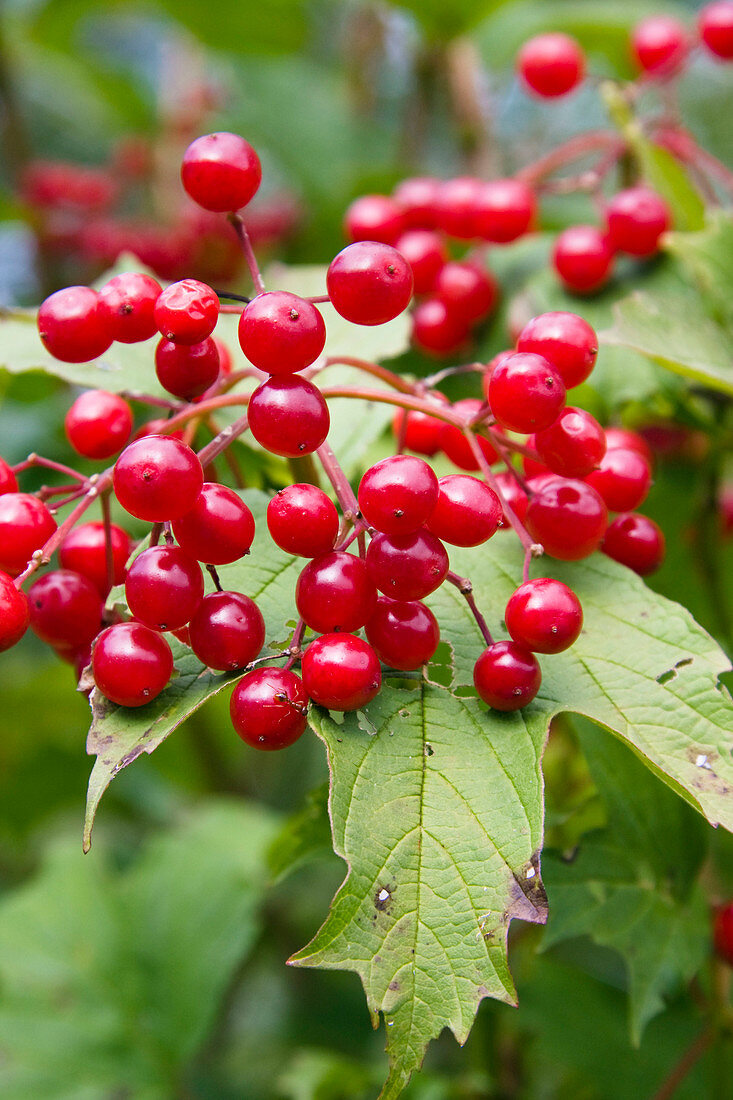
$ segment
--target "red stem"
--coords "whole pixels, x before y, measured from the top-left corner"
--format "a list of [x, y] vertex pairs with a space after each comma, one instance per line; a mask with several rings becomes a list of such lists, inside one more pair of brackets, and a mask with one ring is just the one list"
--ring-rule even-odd
[[248, 419], [246, 413], [231, 425], [225, 428], [208, 444], [197, 453], [202, 466], [207, 466], [229, 446], [232, 441], [244, 433], [248, 427]]
[[323, 468], [333, 487], [342, 510], [344, 516], [357, 523], [359, 519], [359, 507], [357, 499], [347, 478], [328, 442], [324, 442], [316, 451]]
[[480, 631], [487, 645], [493, 645], [494, 641], [485, 619], [477, 607], [473, 593], [473, 588], [472, 583], [469, 578], [461, 577], [453, 571], [449, 571], [446, 576], [446, 580], [457, 588], [464, 597], [476, 621]]
[[[229, 213], [228, 219], [232, 225], [239, 240], [252, 278], [256, 293], [259, 294], [265, 292], [265, 287], [256, 257], [244, 223], [239, 214]], [[242, 312], [241, 308], [235, 311]], [[231, 308], [226, 311], [231, 312]]]
[[379, 364], [355, 357], [343, 356], [327, 357], [321, 370], [334, 365], [354, 366], [360, 370], [384, 381], [394, 389], [404, 393], [413, 395], [417, 393], [418, 388], [414, 383], [410, 382]]
[[44, 458], [35, 453], [31, 453], [27, 459], [12, 467], [13, 472], [16, 474], [24, 471], [29, 468], [40, 467], [62, 473], [71, 478], [76, 482], [86, 482], [86, 476], [70, 467], [52, 460]]
[[534, 187], [542, 180], [573, 161], [597, 151], [605, 151], [616, 148], [619, 156], [627, 144], [611, 131], [595, 130], [575, 137], [517, 172], [515, 177]]
[[469, 429], [464, 429], [464, 434], [470, 446], [475, 459], [488, 484], [497, 494], [502, 503], [504, 513], [518, 536], [524, 549], [531, 552], [533, 556], [539, 556], [545, 551], [540, 544], [536, 544], [505, 498], [487, 459], [479, 446], [475, 434]]

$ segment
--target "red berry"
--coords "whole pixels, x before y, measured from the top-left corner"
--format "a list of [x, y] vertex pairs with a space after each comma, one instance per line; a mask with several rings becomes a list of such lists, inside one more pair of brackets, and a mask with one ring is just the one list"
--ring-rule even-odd
[[70, 570], [61, 569], [48, 572], [31, 586], [28, 593], [31, 629], [44, 641], [55, 646], [73, 647], [88, 645], [98, 633], [101, 627], [103, 605], [98, 591], [92, 583], [84, 577]]
[[651, 483], [651, 472], [648, 462], [637, 451], [621, 448], [616, 448], [607, 451], [601, 460], [598, 469], [586, 476], [585, 480], [599, 492], [609, 510], [615, 512], [628, 512], [638, 507], [647, 496]]
[[305, 566], [298, 577], [295, 596], [298, 612], [309, 627], [321, 633], [354, 631], [363, 627], [373, 612], [378, 595], [364, 560], [346, 552], [332, 551], [315, 558]]
[[154, 308], [154, 317], [158, 330], [167, 340], [186, 345], [197, 344], [204, 340], [214, 331], [219, 315], [219, 300], [217, 294], [207, 285], [195, 279], [185, 279], [171, 284], [160, 293]]
[[[526, 476], [530, 478], [535, 478], [539, 476], [549, 475], [550, 477], [554, 476], [549, 467], [526, 454], [522, 456], [522, 465]], [[533, 434], [528, 437], [526, 445], [531, 450], [535, 450], [535, 436]]]
[[651, 16], [641, 21], [632, 31], [631, 46], [632, 56], [641, 70], [656, 77], [670, 77], [682, 67], [690, 48], [687, 32], [683, 24], [670, 15], [661, 14]]
[[440, 639], [440, 632], [436, 618], [424, 604], [418, 601], [405, 602], [392, 600], [380, 595], [373, 614], [366, 625], [367, 638], [380, 660], [389, 667], [400, 670], [414, 670], [429, 662], [434, 654]]
[[362, 708], [375, 697], [381, 686], [381, 671], [377, 655], [367, 642], [351, 634], [339, 634], [329, 633], [313, 641], [307, 648], [302, 659], [303, 684], [308, 695], [319, 705], [338, 711], [348, 711]]
[[83, 286], [71, 286], [58, 291], [47, 297], [40, 307], [38, 315], [38, 328], [41, 339], [52, 356], [61, 361], [74, 363], [90, 361], [103, 354], [112, 343], [112, 336], [109, 330], [106, 318], [99, 306], [99, 297], [93, 289]]
[[197, 455], [183, 442], [170, 437], [150, 435], [137, 440], [128, 446], [117, 461], [114, 470], [114, 491], [121, 506], [134, 517], [152, 522], [159, 522], [178, 519], [193, 507], [203, 484], [203, 471]]
[[205, 596], [189, 622], [189, 636], [191, 647], [196, 655], [206, 666], [217, 670], [230, 671], [245, 667], [259, 656], [265, 641], [265, 623], [261, 612], [254, 601], [246, 595], [236, 592], [224, 591]]
[[300, 677], [288, 670], [267, 667], [254, 670], [244, 675], [232, 693], [230, 704], [231, 719], [235, 730], [242, 740], [250, 746], [263, 750], [278, 750], [293, 744], [303, 733], [307, 725], [307, 709], [309, 700]]
[[[426, 413], [414, 410], [397, 409], [394, 415], [392, 423], [393, 434], [397, 440], [402, 439], [404, 448], [427, 456], [433, 456], [440, 448], [439, 437], [443, 421]], [[448, 399], [440, 392], [434, 391], [428, 399], [438, 399], [441, 404], [448, 405]]]
[[444, 302], [437, 298], [429, 298], [417, 305], [412, 314], [412, 338], [415, 345], [419, 350], [428, 354], [440, 356], [449, 354], [460, 348], [468, 339], [470, 330], [467, 322], [454, 314]]
[[524, 520], [528, 503], [528, 497], [516, 480], [509, 471], [501, 471], [494, 476], [501, 494], [502, 514], [499, 526], [505, 529], [511, 526], [503, 508], [504, 501], [506, 502], [520, 521]]
[[240, 318], [238, 331], [240, 345], [248, 360], [257, 367], [273, 375], [286, 375], [305, 368], [316, 360], [323, 350], [326, 338], [326, 330], [322, 315], [313, 304], [294, 294], [282, 291], [258, 294], [246, 307]]
[[479, 657], [474, 667], [474, 684], [481, 699], [494, 709], [502, 711], [513, 711], [524, 707], [535, 698], [541, 683], [541, 672], [539, 664], [531, 652], [513, 641], [500, 641], [489, 646]]
[[170, 647], [161, 634], [140, 623], [130, 622], [110, 626], [99, 635], [92, 650], [92, 672], [96, 686], [103, 695], [116, 704], [128, 707], [137, 707], [147, 704], [158, 696], [168, 683], [173, 671], [173, 661]]
[[698, 18], [698, 27], [701, 39], [707, 49], [717, 57], [726, 60], [733, 60], [733, 2], [729, 0], [716, 0], [706, 5], [701, 11]]
[[261, 181], [261, 165], [255, 150], [240, 136], [226, 132], [218, 132], [199, 137], [190, 144], [183, 157], [181, 176], [184, 188], [192, 199], [204, 209], [216, 212], [232, 212], [241, 209], [251, 200], [258, 189]]
[[[59, 549], [59, 562], [64, 569], [76, 571], [94, 584], [103, 600], [109, 594], [110, 586], [108, 581], [105, 530], [105, 524], [99, 520], [76, 526], [65, 538]], [[126, 563], [132, 551], [132, 543], [129, 535], [119, 526], [110, 523], [110, 536], [112, 567], [112, 584], [117, 585], [124, 581]]]
[[505, 613], [506, 627], [515, 642], [531, 651], [546, 654], [559, 653], [570, 647], [578, 638], [583, 625], [583, 613], [579, 599], [569, 587], [560, 581], [548, 578], [540, 578], [526, 582], [517, 588], [508, 601]]
[[101, 390], [89, 390], [79, 396], [70, 407], [64, 421], [65, 431], [70, 444], [82, 456], [92, 459], [105, 459], [119, 452], [129, 439], [133, 424], [132, 410], [125, 400], [118, 395]]
[[433, 511], [438, 498], [438, 480], [431, 467], [420, 458], [404, 455], [396, 455], [380, 461], [366, 471], [361, 480], [358, 492], [359, 507], [368, 524], [379, 531], [391, 534], [407, 534], [416, 530], [424, 524]]
[[484, 181], [471, 177], [458, 177], [441, 183], [438, 193], [438, 202], [437, 215], [439, 228], [451, 236], [463, 240], [479, 237], [478, 214]]
[[344, 218], [344, 233], [351, 242], [366, 241], [375, 241], [393, 245], [404, 227], [401, 205], [393, 198], [379, 194], [368, 194], [355, 199], [348, 208]]
[[597, 469], [606, 451], [605, 431], [591, 414], [582, 409], [567, 405], [551, 426], [535, 434], [535, 446], [541, 459], [553, 472], [565, 477], [583, 477]]
[[449, 261], [440, 270], [435, 283], [435, 293], [438, 299], [444, 303], [451, 316], [467, 324], [474, 324], [488, 315], [497, 304], [499, 293], [498, 285], [493, 277], [480, 265], [471, 261]]
[[173, 533], [180, 546], [197, 561], [213, 565], [228, 564], [238, 560], [249, 551], [254, 537], [255, 525], [251, 511], [234, 490], [218, 483], [205, 482], [192, 508], [173, 523]]
[[455, 474], [439, 478], [439, 493], [437, 502], [427, 522], [428, 529], [442, 541], [463, 547], [476, 546], [490, 538], [498, 528], [502, 515], [502, 505], [496, 493], [483, 482], [469, 475]]
[[98, 309], [103, 318], [108, 332], [114, 340], [124, 343], [133, 343], [146, 340], [155, 335], [157, 328], [154, 316], [154, 306], [161, 292], [161, 285], [152, 277], [141, 273], [127, 272], [114, 277], [105, 284], [99, 292]]
[[656, 192], [644, 187], [635, 187], [617, 193], [608, 204], [606, 211], [609, 239], [613, 248], [639, 258], [647, 258], [658, 252], [660, 236], [670, 228], [671, 216], [668, 206]]
[[577, 386], [588, 378], [592, 371], [598, 355], [598, 340], [595, 332], [585, 320], [574, 313], [554, 311], [539, 315], [528, 322], [519, 335], [516, 348], [520, 352], [529, 352], [544, 356], [560, 374], [567, 389]]
[[0, 571], [0, 652], [7, 650], [16, 644], [25, 633], [29, 624], [30, 614], [27, 597], [24, 592], [16, 587], [11, 577], [6, 573]]
[[733, 966], [733, 902], [729, 902], [716, 910], [713, 927], [713, 936], [715, 949], [719, 956], [725, 960], [729, 965]]
[[0, 569], [15, 577], [24, 571], [35, 551], [40, 549], [56, 530], [56, 523], [46, 506], [34, 496], [24, 493], [6, 493], [0, 496]]
[[608, 513], [602, 498], [592, 487], [581, 481], [552, 478], [535, 491], [527, 507], [525, 522], [527, 528], [534, 539], [543, 545], [546, 552], [555, 558], [572, 561], [586, 557], [599, 548], [608, 524]]
[[590, 294], [600, 289], [609, 279], [613, 265], [614, 255], [606, 234], [596, 227], [588, 225], [571, 226], [558, 235], [552, 257], [554, 266], [561, 280], [568, 289], [579, 294]]
[[620, 448], [635, 451], [643, 457], [651, 468], [654, 460], [652, 449], [644, 438], [638, 432], [628, 429], [608, 426], [605, 430], [606, 435], [607, 451]]
[[394, 190], [394, 197], [401, 207], [404, 225], [408, 228], [421, 228], [434, 229], [437, 224], [439, 197], [441, 181], [432, 177], [415, 177], [402, 180]]
[[565, 386], [562, 379], [546, 358], [535, 353], [518, 353], [503, 359], [492, 371], [488, 386], [488, 399], [493, 415], [505, 428], [522, 433], [530, 433], [548, 428], [557, 418], [565, 404]]
[[517, 70], [525, 85], [538, 96], [544, 98], [555, 98], [567, 94], [581, 82], [585, 73], [585, 55], [578, 43], [574, 38], [562, 33], [548, 33], [535, 36], [526, 42], [519, 53], [517, 61]]
[[407, 535], [394, 535], [380, 534], [373, 538], [368, 547], [366, 561], [372, 580], [380, 591], [394, 599], [411, 601], [423, 599], [441, 585], [448, 571], [449, 565], [448, 555], [441, 541], [429, 531], [422, 529]]
[[166, 391], [184, 400], [188, 401], [206, 392], [219, 376], [220, 370], [220, 359], [216, 341], [209, 337], [198, 343], [192, 344], [175, 343], [163, 337], [158, 342], [155, 353], [155, 369], [158, 380]]
[[269, 452], [286, 457], [295, 457], [312, 453], [325, 441], [330, 425], [330, 417], [325, 400], [316, 386], [296, 374], [271, 378], [256, 389], [251, 396], [248, 407], [249, 427], [255, 439]]
[[339, 530], [339, 517], [335, 505], [321, 489], [311, 484], [294, 484], [281, 490], [270, 500], [267, 510], [267, 523], [270, 534], [277, 546], [288, 553], [313, 558], [333, 550]]
[[212, 337], [219, 356], [219, 365], [220, 375], [227, 376], [231, 374], [233, 370], [233, 359], [231, 351], [226, 343], [217, 337]]
[[618, 515], [608, 527], [603, 542], [602, 549], [608, 556], [632, 569], [640, 575], [645, 576], [657, 570], [663, 562], [665, 554], [665, 540], [663, 532], [653, 520], [637, 513], [632, 512]]
[[[479, 470], [479, 465], [467, 440], [462, 431], [458, 427], [445, 423], [441, 426], [440, 437], [440, 446], [449, 459], [459, 468], [470, 471]], [[455, 403], [452, 407], [454, 412], [464, 415], [469, 418], [478, 413], [483, 404], [480, 399], [466, 398]], [[478, 437], [478, 444], [488, 463], [496, 462], [498, 458], [498, 453], [489, 441], [483, 437]]]
[[203, 575], [199, 564], [179, 546], [153, 546], [137, 556], [128, 571], [125, 583], [125, 594], [130, 611], [137, 620], [154, 629], [162, 631], [178, 629], [188, 623], [200, 604], [204, 593]]
[[396, 248], [408, 262], [412, 271], [414, 294], [419, 295], [431, 293], [435, 288], [437, 278], [442, 268], [449, 261], [449, 255], [441, 236], [434, 231], [423, 229], [412, 229], [403, 233], [396, 241]]
[[413, 278], [409, 263], [398, 251], [389, 245], [371, 241], [362, 241], [347, 246], [332, 260], [327, 273], [327, 289], [332, 305], [342, 317], [357, 324], [372, 325], [382, 324], [398, 316], [408, 306], [413, 290]]
[[508, 243], [517, 239], [529, 231], [536, 215], [536, 198], [531, 188], [520, 180], [509, 178], [488, 181], [483, 184], [478, 198], [476, 218], [477, 234], [482, 240], [497, 243]]
[[17, 492], [18, 486], [16, 477], [11, 467], [4, 459], [0, 458], [0, 495]]

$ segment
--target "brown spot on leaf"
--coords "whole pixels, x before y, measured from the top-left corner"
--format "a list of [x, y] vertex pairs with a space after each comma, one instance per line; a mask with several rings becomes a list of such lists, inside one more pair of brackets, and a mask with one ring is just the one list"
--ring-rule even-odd
[[540, 851], [536, 851], [521, 871], [513, 876], [513, 880], [510, 884], [511, 901], [503, 915], [505, 922], [515, 918], [534, 923], [546, 924], [548, 912], [547, 896], [540, 876]]

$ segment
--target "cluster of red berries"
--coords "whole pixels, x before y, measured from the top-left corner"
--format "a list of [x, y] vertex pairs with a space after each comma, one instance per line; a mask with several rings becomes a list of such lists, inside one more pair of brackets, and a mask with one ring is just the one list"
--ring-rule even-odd
[[[96, 390], [80, 395], [67, 413], [66, 432], [76, 451], [95, 460], [119, 454], [113, 470], [84, 484], [114, 495], [127, 514], [155, 525], [152, 542], [126, 566], [132, 548], [127, 532], [107, 522], [60, 529], [44, 499], [19, 491], [14, 471], [0, 460], [0, 649], [15, 644], [28, 626], [79, 668], [88, 664], [100, 693], [121, 706], [138, 707], [155, 698], [170, 680], [174, 663], [165, 632], [176, 634], [208, 668], [225, 672], [246, 670], [231, 698], [232, 721], [243, 740], [263, 748], [280, 748], [301, 736], [310, 701], [337, 711], [362, 708], [380, 691], [383, 665], [398, 672], [418, 669], [433, 658], [441, 636], [436, 618], [423, 601], [447, 579], [466, 592], [465, 582], [450, 572], [447, 546], [478, 547], [503, 527], [515, 525], [527, 548], [525, 579], [509, 600], [503, 616], [510, 640], [494, 642], [479, 611], [472, 609], [488, 645], [476, 661], [474, 681], [479, 695], [496, 710], [515, 710], [534, 699], [542, 680], [536, 654], [557, 654], [574, 643], [582, 627], [582, 607], [573, 591], [556, 579], [527, 577], [531, 555], [544, 549], [559, 560], [579, 560], [599, 548], [643, 574], [661, 562], [664, 538], [656, 524], [635, 512], [651, 485], [650, 455], [636, 433], [602, 427], [586, 411], [566, 404], [566, 391], [588, 378], [598, 356], [596, 334], [580, 317], [569, 313], [544, 313], [522, 329], [515, 349], [496, 356], [482, 375], [484, 396], [450, 404], [443, 394], [417, 387], [393, 421], [400, 452], [368, 468], [354, 497], [332, 454], [322, 454], [330, 423], [324, 394], [303, 372], [317, 362], [325, 346], [326, 326], [315, 302], [290, 293], [261, 291], [242, 308], [238, 329], [241, 348], [263, 379], [248, 398], [245, 424], [262, 447], [289, 458], [318, 452], [341, 503], [342, 517], [328, 495], [312, 484], [294, 484], [278, 492], [267, 508], [267, 529], [277, 547], [308, 560], [298, 578], [294, 595], [299, 619], [285, 668], [257, 667], [266, 636], [263, 615], [248, 594], [222, 590], [215, 567], [236, 562], [249, 552], [256, 531], [253, 516], [237, 493], [207, 476], [197, 453], [162, 421], [144, 426], [131, 443], [133, 411], [120, 396]], [[74, 286], [50, 295], [38, 313], [39, 332], [47, 350], [60, 359], [77, 363], [103, 354], [114, 339], [128, 344], [158, 336], [154, 367], [163, 387], [193, 410], [220, 377], [224, 350], [213, 335], [221, 307], [210, 286], [187, 278], [162, 289], [155, 279], [135, 273], [114, 277], [100, 291]], [[328, 299], [340, 315], [360, 325], [382, 324], [404, 311], [413, 293], [413, 268], [401, 252], [386, 240], [356, 240], [335, 257], [327, 272]], [[256, 153], [240, 136], [222, 133], [196, 138], [183, 158], [182, 181], [190, 196], [206, 209], [235, 215], [257, 192], [262, 171]], [[130, 622], [103, 607], [112, 584], [124, 583]], [[31, 585], [27, 598], [20, 586], [59, 544], [59, 566]], [[441, 449], [461, 472], [438, 478], [425, 459]], [[203, 565], [212, 576], [217, 591], [205, 595]], [[320, 635], [301, 648], [306, 629]], [[507, 469], [494, 475], [490, 467], [501, 459]], [[523, 474], [511, 458], [522, 454]], [[469, 210], [456, 201], [445, 210]]]

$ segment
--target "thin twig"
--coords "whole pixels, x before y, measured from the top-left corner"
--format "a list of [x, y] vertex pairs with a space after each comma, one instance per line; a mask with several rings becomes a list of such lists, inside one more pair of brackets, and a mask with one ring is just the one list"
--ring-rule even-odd
[[480, 631], [484, 639], [489, 646], [495, 643], [484, 617], [477, 607], [473, 593], [473, 588], [472, 583], [469, 578], [461, 577], [453, 571], [449, 571], [446, 576], [446, 580], [455, 586], [464, 597], [476, 621]]

